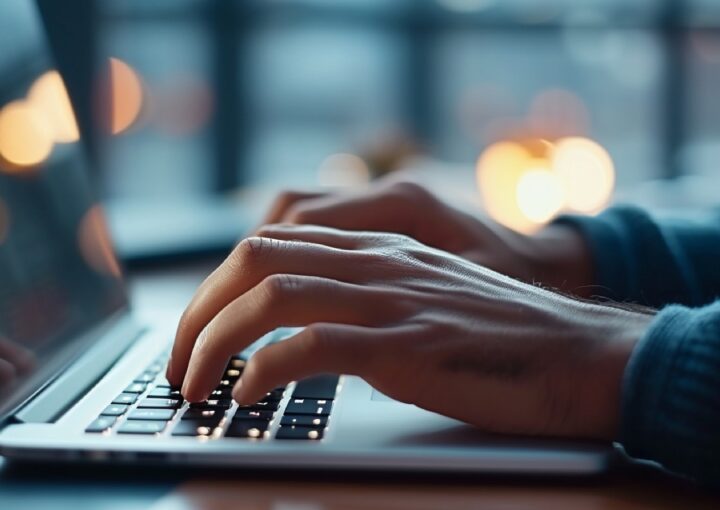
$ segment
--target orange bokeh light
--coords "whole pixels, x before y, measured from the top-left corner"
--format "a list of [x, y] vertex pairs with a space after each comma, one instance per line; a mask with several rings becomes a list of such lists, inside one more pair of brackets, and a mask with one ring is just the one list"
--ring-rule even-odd
[[53, 130], [45, 114], [32, 103], [20, 100], [9, 103], [0, 111], [0, 163], [4, 163], [3, 168], [9, 173], [20, 173], [45, 161], [52, 151], [54, 144]]
[[121, 270], [114, 251], [108, 227], [106, 222], [104, 213], [100, 205], [95, 205], [88, 210], [83, 217], [80, 223], [78, 234], [78, 240], [81, 253], [87, 264], [99, 273], [113, 276], [117, 278], [121, 278]]
[[477, 161], [477, 182], [487, 211], [495, 220], [519, 232], [530, 233], [540, 228], [563, 211], [596, 214], [607, 205], [612, 195], [615, 181], [615, 171], [612, 159], [607, 151], [597, 143], [587, 138], [573, 137], [560, 139], [555, 144], [542, 140], [531, 140], [523, 143], [515, 142], [502, 142], [489, 146]]
[[66, 88], [61, 76], [56, 70], [51, 70], [40, 76], [31, 87], [28, 94], [28, 101], [36, 108], [44, 113], [52, 129], [54, 141], [58, 143], [69, 143], [78, 141], [80, 136], [76, 120]]
[[601, 211], [607, 204], [612, 194], [615, 182], [615, 171], [612, 159], [607, 151], [594, 141], [584, 138], [574, 138], [561, 139], [555, 146], [551, 155], [553, 169], [561, 178], [567, 191], [567, 208], [577, 212], [595, 214]]
[[107, 84], [109, 88], [107, 96], [109, 100], [107, 107], [109, 111], [109, 129], [112, 134], [119, 134], [130, 128], [138, 119], [144, 103], [142, 82], [138, 74], [125, 62], [116, 58], [110, 58], [108, 72], [109, 79]]
[[519, 208], [515, 199], [517, 186], [524, 172], [530, 167], [534, 157], [522, 144], [514, 142], [500, 142], [487, 148], [480, 157], [477, 166], [477, 182], [486, 210], [494, 219], [503, 224], [522, 232], [527, 232], [532, 230], [534, 224], [523, 213]]

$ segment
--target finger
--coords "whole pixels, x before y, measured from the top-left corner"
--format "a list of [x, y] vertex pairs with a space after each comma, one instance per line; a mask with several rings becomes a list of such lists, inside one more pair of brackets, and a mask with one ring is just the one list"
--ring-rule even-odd
[[211, 274], [199, 288], [180, 320], [166, 375], [171, 384], [178, 385], [182, 383], [193, 346], [198, 336], [205, 327], [225, 306], [272, 274], [289, 274], [319, 276], [344, 281], [353, 281], [358, 278], [357, 272], [353, 270], [358, 253], [340, 250], [321, 245], [263, 238], [250, 238], [243, 240], [240, 244], [219, 268]]
[[291, 275], [273, 275], [223, 309], [208, 325], [192, 351], [190, 365], [181, 391], [188, 401], [204, 400], [217, 384], [231, 355], [240, 351], [265, 334], [281, 326], [304, 326], [317, 322], [338, 322], [352, 324], [372, 325], [395, 319], [400, 306], [390, 290], [350, 284], [322, 278]]
[[262, 221], [261, 225], [280, 222], [286, 213], [288, 209], [297, 203], [302, 201], [314, 199], [328, 195], [328, 193], [322, 192], [304, 192], [288, 191], [282, 193], [275, 199], [268, 212]]
[[363, 230], [407, 233], [412, 227], [414, 216], [418, 212], [413, 212], [392, 187], [387, 189], [370, 191], [348, 196], [328, 196], [313, 200], [297, 203], [286, 211], [280, 222], [294, 224], [307, 224], [320, 225], [347, 230]]
[[261, 227], [258, 233], [261, 237], [280, 240], [305, 242], [323, 245], [344, 250], [354, 250], [377, 245], [382, 243], [383, 233], [348, 231], [314, 225], [273, 224]]
[[362, 376], [373, 371], [376, 346], [382, 336], [382, 330], [354, 325], [327, 323], [314, 323], [287, 340], [262, 348], [249, 360], [241, 378], [236, 384], [233, 391], [233, 397], [240, 405], [248, 405], [256, 402], [268, 391], [263, 388], [273, 388], [320, 373], [346, 374]]

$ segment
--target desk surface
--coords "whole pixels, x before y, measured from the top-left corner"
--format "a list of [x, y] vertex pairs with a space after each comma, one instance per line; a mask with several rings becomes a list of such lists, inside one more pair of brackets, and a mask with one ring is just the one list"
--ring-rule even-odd
[[[720, 507], [720, 497], [700, 490], [683, 481], [645, 467], [631, 467], [593, 479], [539, 479], [422, 477], [419, 481], [413, 477], [392, 475], [360, 476], [330, 474], [252, 474], [242, 471], [211, 473], [204, 471], [166, 471], [155, 469], [73, 469], [38, 466], [9, 466], [0, 459], [0, 506], [3, 510], [62, 509], [82, 510], [86, 509], [219, 510], [350, 510], [370, 507], [376, 510], [475, 509], [480, 508], [503, 509], [637, 509], [648, 508], [671, 509], [712, 509]], [[144, 274], [134, 280], [131, 288], [139, 309], [180, 309], [211, 266], [196, 266], [182, 271], [167, 270]]]

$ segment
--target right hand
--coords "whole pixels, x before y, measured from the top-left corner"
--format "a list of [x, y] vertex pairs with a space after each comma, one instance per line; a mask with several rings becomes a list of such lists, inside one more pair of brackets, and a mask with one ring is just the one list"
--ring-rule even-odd
[[533, 236], [522, 235], [486, 218], [475, 217], [447, 205], [423, 187], [409, 182], [381, 181], [362, 192], [352, 194], [284, 192], [276, 200], [262, 223], [312, 224], [347, 230], [389, 232], [407, 235], [425, 244], [460, 256], [475, 263], [526, 282], [540, 282], [547, 286], [585, 297], [589, 295], [593, 280], [591, 257], [580, 234], [568, 226], [551, 225]]

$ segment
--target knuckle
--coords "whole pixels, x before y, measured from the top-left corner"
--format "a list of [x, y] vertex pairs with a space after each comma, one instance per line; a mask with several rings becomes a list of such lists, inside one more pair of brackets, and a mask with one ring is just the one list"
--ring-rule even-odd
[[305, 337], [304, 348], [310, 353], [321, 352], [325, 351], [330, 342], [329, 329], [327, 325], [323, 324], [311, 324], [305, 328]]
[[268, 302], [275, 303], [285, 300], [288, 295], [301, 289], [303, 285], [302, 279], [296, 275], [280, 274], [273, 274], [264, 279], [261, 285], [263, 290], [264, 297]]
[[432, 198], [432, 194], [427, 189], [420, 185], [410, 181], [397, 181], [391, 186], [391, 190], [401, 196], [416, 200], [420, 199], [423, 200]]
[[274, 240], [264, 237], [255, 236], [243, 239], [233, 251], [231, 256], [232, 260], [236, 266], [241, 267], [254, 264], [266, 257], [273, 248], [275, 243]]
[[296, 207], [291, 207], [285, 217], [285, 219], [288, 223], [299, 224], [304, 224], [311, 223], [313, 215], [307, 208], [303, 207], [295, 206]]

